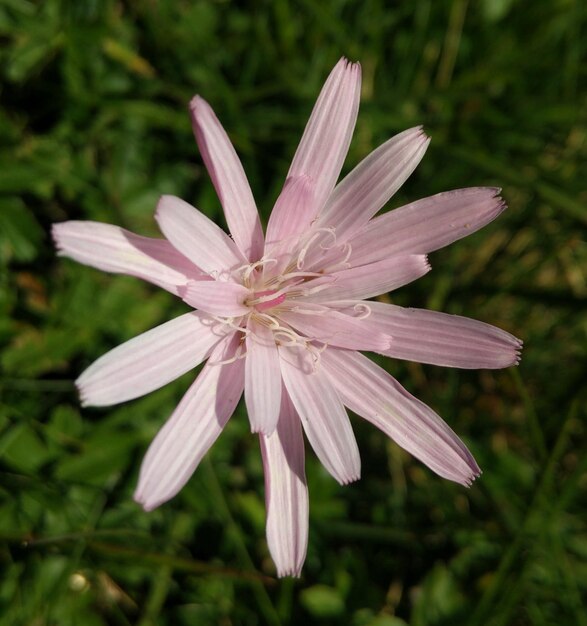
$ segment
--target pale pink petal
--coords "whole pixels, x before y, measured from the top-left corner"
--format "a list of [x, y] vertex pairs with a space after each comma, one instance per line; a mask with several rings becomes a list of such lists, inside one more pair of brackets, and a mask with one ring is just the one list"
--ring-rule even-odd
[[240, 284], [213, 280], [211, 281], [191, 281], [180, 289], [180, 295], [187, 304], [213, 315], [228, 317], [242, 316], [251, 311], [244, 303], [247, 297], [251, 295], [249, 290]]
[[245, 399], [252, 432], [260, 432], [269, 435], [274, 432], [279, 417], [282, 385], [278, 350], [271, 330], [266, 326], [258, 322], [251, 316], [248, 320], [246, 342], [245, 392]]
[[441, 476], [467, 486], [481, 473], [471, 454], [459, 438], [435, 412], [410, 394], [390, 375], [366, 357], [357, 352], [329, 349], [322, 356], [323, 366], [343, 402], [347, 407], [379, 428], [403, 448]]
[[[469, 318], [433, 311], [403, 307], [377, 302], [350, 302], [344, 304], [343, 312], [363, 316], [367, 305], [370, 313], [360, 322], [392, 337], [389, 347], [380, 352], [390, 357], [443, 366], [471, 369], [487, 368], [491, 369], [507, 367], [518, 363], [522, 342], [512, 335], [494, 326]], [[343, 306], [342, 302], [335, 306]]]
[[88, 221], [69, 221], [53, 225], [52, 233], [59, 255], [68, 257], [86, 265], [108, 272], [125, 274], [137, 277], [157, 285], [173, 293], [177, 293], [177, 287], [192, 279], [203, 280], [205, 275], [202, 271], [178, 251], [166, 240], [143, 237], [116, 226], [108, 224]]
[[347, 413], [334, 387], [318, 363], [314, 363], [308, 352], [300, 348], [289, 348], [281, 346], [279, 350], [281, 362], [281, 371], [286, 389], [296, 410], [300, 417], [306, 435], [314, 451], [326, 469], [339, 483], [344, 484], [357, 480], [360, 476], [360, 455]]
[[340, 243], [363, 227], [390, 199], [415, 169], [424, 155], [430, 141], [420, 126], [405, 131], [393, 137], [370, 154], [336, 186], [318, 219], [317, 225], [325, 227], [335, 226], [337, 239]]
[[480, 229], [499, 215], [507, 207], [499, 195], [500, 189], [479, 187], [462, 189], [441, 193], [403, 206], [373, 219], [352, 241], [351, 265], [361, 265], [399, 254], [428, 253], [447, 245]]
[[266, 530], [268, 546], [279, 576], [299, 576], [305, 559], [307, 549], [309, 504], [304, 465], [304, 445], [299, 418], [285, 390], [281, 394], [281, 410], [276, 430], [271, 436], [259, 435], [265, 475], [265, 494], [267, 514]]
[[220, 434], [235, 409], [242, 394], [244, 383], [244, 364], [241, 358], [223, 365], [218, 362], [232, 359], [240, 341], [240, 335], [236, 333], [215, 348], [206, 364], [173, 413], [152, 442], [142, 463], [138, 485], [133, 498], [148, 512], [170, 499], [186, 484], [201, 460]]
[[213, 222], [199, 211], [181, 199], [174, 196], [164, 195], [159, 200], [155, 217], [163, 233], [175, 248], [206, 272], [216, 278], [223, 272], [246, 264], [246, 259], [229, 236]]
[[[316, 289], [317, 290], [304, 298], [313, 302], [327, 302], [339, 300], [357, 300], [370, 298], [399, 288], [421, 277], [431, 269], [425, 255], [405, 255], [385, 259], [378, 262], [337, 272], [323, 278], [319, 278], [307, 282], [304, 287], [308, 291]], [[318, 291], [316, 288], [324, 285], [325, 289]]]
[[308, 228], [311, 222], [315, 218], [316, 210], [314, 191], [316, 183], [307, 176], [301, 176], [294, 178], [288, 178], [279, 197], [271, 213], [267, 228], [267, 245], [272, 252], [275, 248], [275, 244], [283, 240], [290, 248], [297, 243], [298, 236]]
[[[338, 312], [327, 307], [320, 306], [303, 312], [287, 311], [279, 314], [280, 319], [284, 321], [305, 336], [325, 344], [349, 349], [364, 350], [383, 352], [389, 348], [391, 342], [389, 336], [380, 331], [372, 324], [364, 324], [363, 320]], [[300, 309], [304, 310], [303, 304]]]
[[99, 358], [82, 373], [76, 382], [83, 405], [106, 406], [139, 397], [161, 387], [197, 366], [206, 358], [209, 352], [226, 334], [226, 328], [210, 319], [207, 315], [199, 312], [192, 312], [174, 319], [144, 333], [120, 345]]
[[315, 183], [315, 205], [318, 210], [323, 206], [335, 185], [348, 150], [357, 116], [360, 96], [361, 74], [360, 65], [351, 63], [342, 58], [332, 71], [323, 87], [310, 117], [288, 173], [288, 178], [293, 178], [309, 176]]
[[256, 261], [261, 257], [263, 250], [263, 235], [255, 202], [242, 165], [230, 140], [209, 104], [197, 95], [190, 103], [194, 133], [203, 159], [222, 205], [229, 229], [238, 247], [249, 261]]

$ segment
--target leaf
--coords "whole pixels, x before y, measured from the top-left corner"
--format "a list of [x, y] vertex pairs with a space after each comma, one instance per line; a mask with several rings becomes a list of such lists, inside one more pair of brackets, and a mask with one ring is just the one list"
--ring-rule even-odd
[[303, 590], [300, 594], [300, 600], [302, 604], [308, 612], [317, 617], [335, 617], [343, 614], [345, 607], [344, 600], [338, 590], [332, 587], [326, 585], [318, 584]]
[[0, 259], [7, 261], [14, 259], [20, 262], [28, 262], [36, 259], [43, 236], [43, 231], [33, 214], [19, 198], [0, 198]]

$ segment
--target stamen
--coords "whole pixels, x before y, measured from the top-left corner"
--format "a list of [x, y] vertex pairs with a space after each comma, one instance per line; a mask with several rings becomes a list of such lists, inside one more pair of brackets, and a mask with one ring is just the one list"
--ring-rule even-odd
[[352, 246], [349, 242], [345, 242], [341, 248], [341, 253], [345, 254], [344, 258], [330, 265], [325, 268], [324, 272], [331, 272], [338, 271], [339, 266], [343, 266], [344, 269], [350, 269], [351, 265], [348, 261], [352, 253]]
[[353, 306], [354, 310], [357, 314], [354, 319], [365, 319], [371, 315], [372, 311], [371, 307], [363, 303], [359, 303]]
[[253, 271], [255, 271], [259, 267], [261, 267], [271, 263], [277, 264], [277, 259], [269, 258], [263, 258], [258, 261], [254, 263], [241, 266], [235, 269], [234, 272], [237, 273], [243, 271], [242, 278], [243, 282], [245, 282], [247, 287], [251, 286], [248, 283], [248, 282]]
[[276, 319], [272, 316], [261, 312], [254, 312], [254, 319], [271, 330], [276, 330], [280, 328], [280, 326]]
[[249, 333], [246, 327], [241, 326], [234, 323], [234, 318], [230, 317], [231, 318], [223, 318], [215, 316], [211, 316], [211, 318], [219, 323], [235, 330], [241, 332], [245, 335]]
[[208, 364], [212, 366], [223, 365], [233, 363], [241, 359], [246, 357], [246, 352], [244, 352], [241, 345], [239, 345], [236, 350], [234, 356], [228, 359], [217, 361], [213, 361], [208, 360]]
[[[299, 270], [303, 269], [304, 261], [305, 257], [310, 247], [313, 243], [321, 234], [321, 233], [326, 232], [332, 236], [334, 241], [333, 246], [336, 244], [336, 239], [335, 230], [332, 226], [327, 228], [320, 228], [312, 235], [299, 252], [297, 261], [296, 265]], [[321, 249], [326, 250], [330, 249], [332, 246], [328, 247], [324, 247], [320, 244]]]

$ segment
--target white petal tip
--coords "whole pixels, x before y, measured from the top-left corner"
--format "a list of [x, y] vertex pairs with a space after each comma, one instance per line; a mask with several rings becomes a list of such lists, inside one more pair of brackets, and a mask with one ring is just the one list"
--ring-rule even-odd
[[461, 481], [459, 481], [460, 483], [461, 484], [467, 488], [471, 488], [475, 480], [481, 476], [482, 472], [479, 468], [477, 468], [474, 473], [465, 479]]
[[337, 483], [338, 481], [340, 485], [345, 486], [352, 483], [357, 481], [360, 480], [360, 470], [359, 472], [353, 475], [349, 476], [340, 476], [336, 477]]
[[259, 434], [268, 437], [274, 433], [276, 429], [276, 425], [270, 426], [266, 426], [255, 424], [251, 424], [251, 434]]
[[210, 106], [205, 99], [198, 95], [195, 95], [191, 100], [189, 104], [190, 111], [194, 114], [196, 114], [204, 109], [209, 109]]
[[296, 578], [301, 578], [301, 572], [302, 566], [295, 567], [291, 567], [280, 569], [279, 567], [277, 570], [277, 574], [278, 578], [283, 578], [287, 577]]
[[144, 498], [142, 494], [137, 490], [134, 495], [133, 498], [136, 503], [143, 508], [144, 512], [151, 512], [162, 503], [157, 501], [149, 502]]

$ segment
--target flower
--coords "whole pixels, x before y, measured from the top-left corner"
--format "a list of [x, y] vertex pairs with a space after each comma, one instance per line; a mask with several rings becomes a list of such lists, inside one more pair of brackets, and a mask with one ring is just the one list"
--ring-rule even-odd
[[360, 478], [360, 459], [346, 407], [375, 425], [439, 475], [468, 486], [481, 471], [466, 446], [435, 412], [408, 393], [392, 376], [358, 351], [365, 350], [401, 359], [462, 368], [500, 368], [517, 363], [522, 342], [502, 330], [472, 319], [367, 300], [411, 282], [430, 270], [426, 254], [481, 228], [506, 208], [498, 189], [477, 187], [441, 193], [374, 217], [418, 165], [430, 141], [419, 126], [405, 131], [378, 147], [337, 185], [358, 113], [361, 67], [342, 58], [335, 67], [321, 91], [263, 235], [254, 199], [236, 152], [210, 106], [197, 95], [190, 104], [196, 141], [223, 207], [232, 238], [199, 211], [177, 197], [162, 196], [155, 217], [165, 239], [145, 238], [110, 224], [72, 221], [54, 225], [53, 235], [60, 254], [105, 271], [136, 276], [176, 294], [195, 310], [165, 323], [111, 350], [90, 366], [76, 381], [83, 405], [106, 406], [136, 398], [162, 386], [205, 361], [202, 371], [151, 444], [142, 465], [135, 499], [148, 511], [170, 499], [184, 486], [233, 413], [243, 391], [252, 431], [259, 434], [266, 480], [267, 540], [279, 575], [299, 575], [305, 557], [308, 531], [308, 496], [304, 468], [303, 431], [324, 467], [342, 485]]

